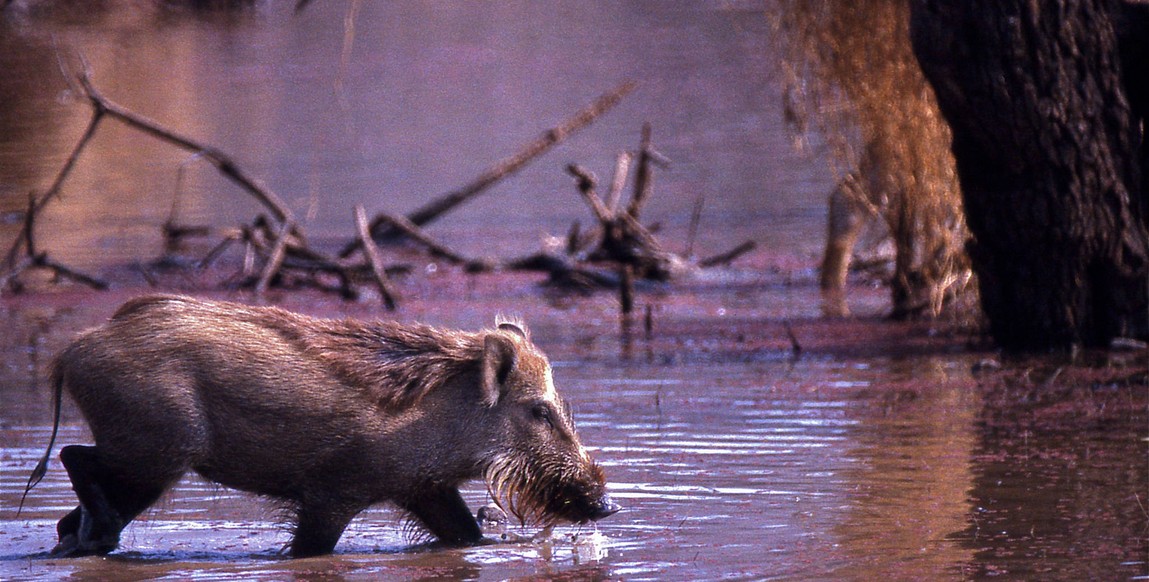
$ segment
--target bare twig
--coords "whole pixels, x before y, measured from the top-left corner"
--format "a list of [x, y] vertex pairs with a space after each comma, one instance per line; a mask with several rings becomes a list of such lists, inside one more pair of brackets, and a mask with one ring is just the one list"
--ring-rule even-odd
[[435, 240], [423, 230], [403, 216], [399, 215], [379, 214], [377, 218], [387, 223], [394, 229], [416, 242], [425, 246], [433, 255], [446, 259], [452, 263], [462, 265], [472, 272], [490, 270], [490, 266], [480, 261], [467, 258], [457, 253]]
[[383, 303], [388, 310], [394, 311], [397, 306], [395, 298], [396, 294], [391, 285], [377, 247], [371, 237], [365, 210], [362, 204], [357, 204], [354, 209], [355, 222], [362, 249], [373, 272]]
[[[514, 173], [531, 161], [549, 150], [572, 134], [588, 125], [601, 115], [614, 107], [637, 86], [629, 80], [603, 95], [559, 125], [545, 132], [540, 137], [524, 146], [519, 152], [498, 162], [470, 183], [457, 190], [447, 193], [407, 215], [408, 220], [418, 226], [423, 226], [459, 205], [480, 194], [505, 177]], [[386, 227], [383, 220], [372, 220], [371, 230], [374, 240], [380, 240], [400, 234], [395, 230]], [[354, 241], [339, 253], [344, 258], [356, 249], [358, 243]]]
[[40, 266], [49, 268], [59, 275], [69, 278], [88, 286], [98, 290], [105, 290], [109, 287], [108, 283], [100, 279], [85, 274], [60, 264], [45, 260]]
[[204, 269], [211, 266], [220, 255], [235, 242], [242, 239], [242, 233], [230, 233], [224, 235], [220, 242], [215, 246], [199, 261], [195, 264], [197, 269]]
[[[284, 254], [291, 239], [303, 239], [290, 209], [276, 194], [240, 168], [230, 157], [215, 149], [168, 129], [105, 98], [92, 83], [87, 71], [83, 70], [76, 78], [93, 111], [90, 122], [48, 191], [39, 199], [29, 205], [29, 212], [23, 228], [6, 256], [6, 266], [15, 271], [17, 256], [23, 246], [27, 256], [32, 257], [32, 265], [50, 268], [62, 275], [98, 287], [106, 287], [105, 283], [52, 262], [41, 254], [36, 254], [33, 244], [33, 219], [45, 206], [59, 195], [62, 185], [74, 167], [80, 155], [95, 134], [101, 121], [107, 117], [114, 118], [129, 126], [205, 158], [216, 167], [219, 172], [233, 181], [264, 205], [284, 225], [256, 287], [257, 292], [263, 292], [282, 264]], [[189, 230], [176, 226], [174, 219], [164, 226], [167, 240], [187, 234]], [[245, 273], [250, 273], [252, 266], [250, 254], [245, 263]], [[14, 275], [9, 274], [4, 280], [10, 281]], [[201, 228], [193, 232], [203, 232]]]
[[276, 237], [274, 246], [255, 287], [255, 293], [260, 296], [268, 289], [272, 278], [278, 273], [285, 257], [286, 252], [290, 236], [290, 232], [294, 226], [292, 222], [286, 221], [282, 226]]
[[617, 159], [612, 182], [605, 201], [605, 205], [612, 214], [616, 213], [621, 196], [622, 191], [625, 185], [629, 172], [630, 165], [633, 158], [632, 153], [624, 151], [619, 154]]
[[633, 268], [628, 264], [622, 264], [620, 267], [620, 283], [619, 287], [620, 297], [620, 308], [623, 316], [627, 316], [633, 311], [634, 297], [634, 277]]
[[603, 202], [596, 192], [596, 178], [592, 173], [576, 164], [569, 164], [566, 169], [568, 173], [575, 177], [578, 189], [593, 212], [598, 220], [605, 225], [611, 222], [614, 218], [613, 214]]
[[99, 290], [107, 289], [109, 284], [104, 281], [82, 273], [50, 260], [45, 252], [37, 252], [34, 238], [36, 211], [39, 206], [34, 192], [29, 194], [29, 199], [24, 219], [22, 231], [12, 249], [17, 252], [22, 245], [25, 251], [23, 260], [17, 261], [13, 258], [11, 265], [0, 279], [0, 289], [9, 288], [17, 293], [24, 288], [17, 278], [20, 274], [29, 269], [41, 268], [51, 270], [56, 277], [62, 277], [74, 280]]
[[684, 255], [690, 258], [693, 254], [693, 248], [697, 233], [698, 226], [700, 221], [702, 208], [704, 203], [705, 197], [700, 194], [696, 199], [692, 212], [688, 230], [687, 243]]
[[[96, 106], [93, 110], [92, 116], [84, 132], [49, 188], [37, 202], [29, 208], [29, 216], [37, 213], [47, 204], [58, 195], [64, 182], [74, 167], [81, 153], [93, 136], [106, 112], [103, 108]], [[16, 257], [20, 254], [22, 245], [31, 240], [32, 236], [30, 230], [31, 221], [29, 218], [6, 255], [5, 263], [10, 270], [15, 270]], [[26, 253], [30, 256], [35, 253], [30, 250]]]
[[638, 220], [642, 208], [653, 189], [653, 178], [651, 168], [651, 127], [649, 123], [643, 123], [638, 154], [638, 165], [632, 197], [627, 209], [627, 214]]
[[34, 221], [36, 214], [37, 204], [36, 197], [34, 192], [29, 192], [26, 212], [23, 223], [22, 233], [24, 241], [24, 245], [28, 256], [32, 257], [37, 256], [34, 239]]
[[596, 99], [592, 104], [578, 112], [560, 125], [547, 131], [540, 137], [526, 146], [516, 154], [499, 162], [471, 183], [459, 190], [441, 198], [412, 213], [408, 217], [411, 222], [421, 226], [484, 190], [502, 178], [517, 171], [535, 158], [549, 150], [575, 132], [587, 126], [598, 117], [615, 106], [629, 93], [635, 88], [636, 84], [628, 81]]
[[79, 75], [79, 81], [94, 108], [128, 125], [189, 151], [200, 154], [220, 171], [224, 175], [240, 186], [271, 211], [280, 222], [293, 222], [293, 214], [286, 204], [273, 192], [265, 186], [257, 179], [247, 174], [230, 157], [214, 148], [165, 128], [156, 122], [133, 112], [103, 97], [90, 81], [85, 71]]
[[751, 251], [756, 247], [755, 241], [747, 241], [730, 250], [698, 261], [699, 267], [710, 267], [728, 264], [741, 255]]
[[801, 354], [802, 348], [795, 334], [789, 321], [787, 320], [783, 320], [783, 326], [791, 345], [792, 354], [795, 358]]

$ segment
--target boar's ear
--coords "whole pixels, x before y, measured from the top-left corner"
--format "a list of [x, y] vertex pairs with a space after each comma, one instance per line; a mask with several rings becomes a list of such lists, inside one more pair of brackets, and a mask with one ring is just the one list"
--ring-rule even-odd
[[509, 319], [502, 316], [496, 316], [496, 326], [498, 330], [510, 332], [524, 339], [529, 339], [529, 332], [524, 323], [517, 319]]
[[486, 406], [493, 406], [497, 403], [506, 382], [516, 363], [517, 356], [516, 347], [511, 339], [500, 333], [490, 333], [485, 336], [481, 367], [481, 388], [483, 401]]

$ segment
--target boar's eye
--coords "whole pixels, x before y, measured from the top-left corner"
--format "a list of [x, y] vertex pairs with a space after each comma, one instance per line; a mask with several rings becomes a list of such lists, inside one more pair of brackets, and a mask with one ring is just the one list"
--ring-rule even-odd
[[550, 426], [553, 427], [552, 417], [550, 408], [544, 404], [537, 404], [532, 409], [532, 415], [535, 420], [546, 423]]

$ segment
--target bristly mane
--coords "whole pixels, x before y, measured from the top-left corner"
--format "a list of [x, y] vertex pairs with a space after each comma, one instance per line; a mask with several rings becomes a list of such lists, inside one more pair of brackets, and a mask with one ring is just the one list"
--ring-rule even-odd
[[312, 354], [331, 367], [343, 381], [368, 391], [372, 399], [385, 408], [399, 409], [414, 405], [426, 394], [459, 375], [477, 372], [483, 352], [483, 333], [444, 330], [421, 324], [403, 324], [392, 322], [365, 323], [352, 320], [327, 321], [309, 343]]

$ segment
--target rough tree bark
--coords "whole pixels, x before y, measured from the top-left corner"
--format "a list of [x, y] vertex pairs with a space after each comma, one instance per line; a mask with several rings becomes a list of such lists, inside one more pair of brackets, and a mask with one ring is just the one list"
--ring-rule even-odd
[[1144, 59], [1149, 36], [1147, 8], [1112, 0], [912, 0], [911, 32], [914, 50], [953, 131], [953, 148], [972, 240], [968, 251], [979, 280], [982, 304], [994, 338], [1003, 348], [1024, 350], [1107, 345], [1115, 336], [1145, 337], [1149, 331], [1149, 191], [1146, 186], [1144, 131], [1148, 69]]

